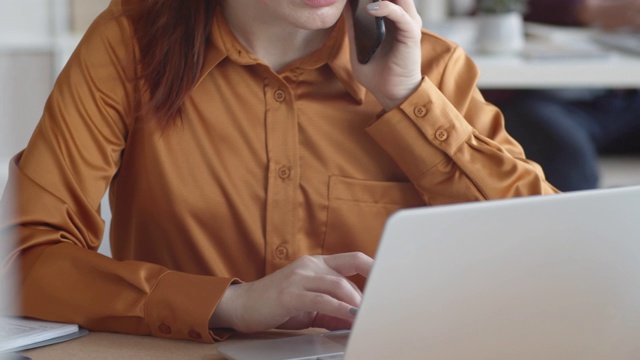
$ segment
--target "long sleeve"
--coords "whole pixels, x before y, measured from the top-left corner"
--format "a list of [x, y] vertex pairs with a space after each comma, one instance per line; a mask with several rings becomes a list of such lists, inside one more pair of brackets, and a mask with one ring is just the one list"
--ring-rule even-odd
[[541, 168], [536, 164], [525, 159], [522, 149], [505, 131], [502, 116], [498, 109], [485, 101], [475, 86], [478, 75], [477, 68], [459, 47], [443, 53], [426, 45], [424, 62], [439, 61], [446, 63], [444, 72], [426, 74], [419, 89], [400, 106], [384, 115], [368, 128], [368, 132], [390, 154], [421, 192], [426, 202], [433, 205], [469, 201], [555, 193], [556, 189], [546, 182]]
[[21, 314], [37, 318], [75, 323], [92, 330], [142, 334], [209, 341], [208, 319], [231, 279], [182, 273], [152, 263], [139, 261], [118, 261], [96, 253], [102, 238], [104, 224], [100, 216], [100, 201], [120, 165], [135, 113], [137, 96], [135, 66], [135, 53], [129, 21], [119, 14], [119, 2], [114, 1], [110, 8], [95, 21], [61, 74], [45, 107], [43, 116], [26, 150], [12, 160], [7, 194], [15, 195], [15, 214], [7, 224], [20, 243], [11, 258], [19, 260], [21, 270]]

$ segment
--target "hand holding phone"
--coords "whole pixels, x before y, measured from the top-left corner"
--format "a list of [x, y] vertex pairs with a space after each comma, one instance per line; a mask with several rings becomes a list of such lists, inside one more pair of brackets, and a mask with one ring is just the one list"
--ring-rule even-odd
[[353, 20], [356, 53], [358, 61], [363, 64], [368, 63], [371, 58], [382, 43], [385, 37], [385, 26], [383, 17], [375, 17], [367, 12], [367, 5], [373, 2], [377, 2], [381, 0], [350, 0]]
[[352, 55], [354, 63], [352, 67], [353, 74], [358, 82], [366, 88], [386, 110], [390, 110], [401, 103], [418, 88], [423, 79], [422, 70], [422, 63], [424, 56], [422, 48], [422, 21], [413, 1], [407, 0], [396, 0], [375, 2], [371, 0], [350, 0], [349, 10], [352, 12], [348, 19], [351, 27]]

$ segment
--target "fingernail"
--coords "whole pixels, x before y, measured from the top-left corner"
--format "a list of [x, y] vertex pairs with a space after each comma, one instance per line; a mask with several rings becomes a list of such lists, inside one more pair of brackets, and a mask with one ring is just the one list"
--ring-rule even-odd
[[350, 308], [349, 312], [354, 316], [356, 316], [358, 312], [358, 308], [353, 307], [351, 308]]
[[377, 3], [371, 3], [367, 5], [367, 9], [373, 11], [379, 10], [380, 9], [380, 5]]

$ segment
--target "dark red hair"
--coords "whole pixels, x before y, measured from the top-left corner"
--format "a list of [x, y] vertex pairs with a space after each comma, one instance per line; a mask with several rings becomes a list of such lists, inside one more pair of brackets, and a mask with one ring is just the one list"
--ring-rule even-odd
[[140, 55], [139, 63], [140, 77], [144, 82], [148, 95], [141, 111], [144, 117], [151, 117], [160, 121], [165, 125], [169, 125], [179, 113], [187, 95], [195, 86], [202, 67], [206, 50], [210, 37], [215, 0], [132, 0], [127, 3], [131, 8], [129, 12], [139, 49]]

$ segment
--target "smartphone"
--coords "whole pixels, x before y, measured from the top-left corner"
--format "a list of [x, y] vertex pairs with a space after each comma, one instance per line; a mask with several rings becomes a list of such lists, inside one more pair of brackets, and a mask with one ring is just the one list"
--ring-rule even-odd
[[369, 3], [381, 1], [379, 0], [350, 0], [350, 4], [352, 10], [356, 52], [358, 61], [363, 64], [368, 63], [371, 58], [379, 47], [384, 39], [386, 31], [383, 17], [374, 17], [367, 12], [366, 7]]

